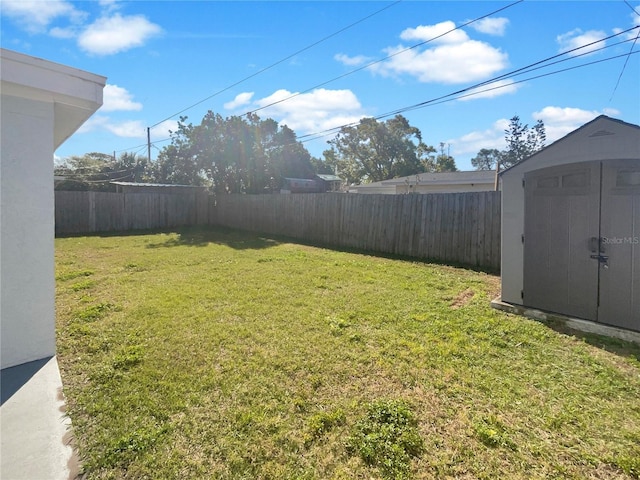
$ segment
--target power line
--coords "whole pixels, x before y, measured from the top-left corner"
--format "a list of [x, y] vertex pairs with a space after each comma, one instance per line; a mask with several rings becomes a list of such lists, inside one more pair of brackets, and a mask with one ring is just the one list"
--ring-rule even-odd
[[288, 60], [301, 53], [306, 51], [347, 30], [390, 8], [401, 2], [403, 0], [398, 0], [372, 13], [313, 43], [262, 69], [224, 88], [201, 100], [175, 113], [151, 126], [150, 129], [165, 121], [170, 119], [196, 106], [201, 104], [210, 99], [262, 73]]
[[[528, 73], [541, 68], [546, 68], [554, 64], [570, 60], [627, 42], [632, 40], [626, 40], [578, 55], [572, 56], [556, 62], [548, 63], [549, 61], [564, 56], [635, 30], [639, 30], [638, 34], [640, 35], [640, 25], [619, 32], [586, 44], [552, 56], [498, 76], [437, 98], [399, 109], [374, 117], [380, 119], [433, 104], [438, 104], [457, 99], [474, 95], [505, 87], [509, 85], [495, 87], [470, 94], [461, 95], [472, 90], [495, 83], [503, 79]], [[283, 102], [303, 93], [341, 78], [383, 61], [393, 56], [429, 42], [458, 29], [524, 1], [519, 0], [500, 9], [465, 23], [438, 36], [415, 45], [395, 54], [376, 61], [299, 93], [247, 113], [245, 115], [253, 113], [273, 105]], [[344, 127], [356, 125], [357, 122], [342, 125], [318, 132], [302, 135], [296, 139], [303, 143], [335, 133]], [[601, 62], [597, 61], [570, 68], [561, 70], [515, 82], [509, 84], [519, 83]], [[631, 51], [628, 53], [600, 61], [605, 61], [626, 56], [627, 62], [630, 55], [638, 52]], [[171, 140], [171, 137], [150, 143], [159, 151], [155, 144]], [[145, 147], [149, 144], [145, 143], [130, 148]], [[633, 45], [639, 37], [637, 35]], [[128, 150], [124, 149], [116, 152]]]
[[[616, 56], [563, 69], [501, 85], [481, 90], [479, 88], [493, 84], [505, 79], [522, 75], [560, 63], [568, 61], [631, 41], [625, 40], [590, 51], [551, 62], [551, 61], [594, 45], [637, 29], [640, 31], [640, 25], [572, 49], [562, 53], [554, 55], [484, 81], [475, 84], [445, 95], [412, 105], [404, 107], [373, 117], [377, 120], [410, 111], [459, 99], [477, 95], [532, 80], [572, 70], [623, 57], [629, 58], [632, 54], [639, 53], [639, 51], [633, 51]], [[334, 134], [343, 128], [357, 125], [358, 121], [350, 123], [328, 129], [299, 136], [295, 140], [304, 143]], [[172, 139], [168, 138], [151, 143], [155, 148], [160, 150], [154, 145]], [[147, 143], [141, 146], [146, 147]]]
[[[261, 107], [255, 110], [247, 112], [242, 115], [248, 115], [288, 100], [302, 94], [363, 70], [377, 64], [403, 53], [436, 40], [452, 32], [507, 9], [519, 3], [521, 3], [525, 0], [517, 0], [512, 3], [462, 24], [428, 40], [420, 42], [407, 48], [393, 54], [367, 64], [358, 68], [280, 100]], [[288, 60], [296, 55], [305, 51], [386, 10], [400, 3], [403, 0], [398, 0], [349, 25], [272, 64], [249, 76], [232, 84], [164, 119], [156, 123], [148, 128], [152, 128], [238, 85]], [[145, 146], [150, 146], [148, 142], [136, 146], [116, 151], [117, 153]], [[151, 144], [164, 142], [170, 140], [170, 138], [152, 142]]]
[[[616, 92], [621, 80], [629, 59], [629, 55], [624, 63], [611, 96], [609, 101], [611, 102]], [[636, 15], [640, 16], [640, 13], [632, 6], [631, 6], [627, 0], [624, 0], [625, 3]], [[631, 47], [630, 51], [632, 51], [636, 44], [640, 35], [640, 29], [635, 38]]]
[[373, 61], [355, 69], [338, 76], [297, 93], [293, 94], [288, 97], [281, 99], [245, 113], [244, 115], [249, 115], [270, 107], [284, 102], [303, 94], [358, 72], [363, 70], [401, 54], [427, 44], [464, 27], [507, 9], [511, 7], [523, 2], [525, 0], [518, 0], [508, 5], [464, 23], [430, 39], [418, 43], [380, 59]]
[[[543, 60], [515, 70], [491, 79], [434, 99], [414, 105], [413, 107], [419, 107], [428, 103], [432, 103], [450, 97], [454, 97], [458, 98], [460, 94], [474, 90], [483, 86], [498, 82], [507, 78], [524, 74], [562, 62], [571, 60], [595, 52], [590, 51], [583, 54], [571, 57], [563, 60], [542, 65], [541, 64], [564, 55], [575, 52], [577, 50], [591, 46], [604, 40], [602, 39], [576, 48], [558, 55], [553, 56]], [[627, 54], [620, 55], [613, 57], [609, 57], [608, 59], [620, 58], [624, 56], [628, 56], [631, 52]], [[621, 32], [606, 38], [608, 39], [626, 32]], [[582, 65], [585, 66], [600, 62], [596, 61]], [[395, 112], [383, 115], [381, 118], [394, 114]], [[595, 50], [596, 51], [602, 50], [606, 48], [611, 48], [608, 46]], [[573, 68], [569, 68], [557, 72], [566, 71]], [[640, 29], [640, 27], [634, 27], [630, 30], [636, 28]], [[406, 111], [403, 107], [402, 111]], [[540, 76], [533, 78], [540, 78]], [[522, 83], [520, 81], [516, 83]], [[398, 113], [403, 113], [399, 111]]]
[[[119, 153], [132, 150], [139, 149], [137, 152], [138, 153], [148, 146], [148, 143], [144, 142], [146, 143], [136, 145], [134, 146], [115, 151], [115, 153]], [[159, 140], [154, 140], [154, 141], [150, 143], [153, 145], [157, 143], [162, 143], [171, 140], [171, 137], [170, 137]]]
[[[514, 75], [514, 73], [523, 70], [528, 69], [533, 66], [548, 62], [550, 60], [564, 56], [579, 50], [607, 40], [631, 31], [640, 27], [632, 27], [628, 29], [587, 44], [569, 50], [555, 55], [516, 70], [504, 74], [500, 76], [477, 84], [469, 88], [477, 88], [483, 85]], [[345, 76], [385, 60], [392, 57], [390, 56], [372, 63], [353, 71], [317, 86], [295, 94], [291, 96], [272, 103], [247, 113], [253, 113], [273, 105], [283, 102], [301, 94]], [[451, 96], [465, 91], [468, 89], [463, 89], [448, 95]], [[409, 47], [409, 48], [395, 54], [398, 54], [415, 47]], [[485, 17], [481, 17], [472, 21], [476, 21]], [[451, 29], [448, 33], [449, 33], [456, 29]], [[440, 37], [440, 36], [430, 40], [431, 41]], [[419, 45], [426, 43], [428, 42], [423, 42]], [[496, 12], [492, 12], [489, 16]], [[516, 5], [514, 4], [508, 6]]]
[[[507, 84], [481, 90], [476, 89], [490, 85], [508, 77], [521, 75], [559, 63], [592, 53], [594, 51], [590, 51], [581, 55], [539, 66], [542, 63], [558, 57], [558, 55], [553, 56], [546, 59], [515, 70], [506, 74], [498, 76], [486, 81], [478, 83], [455, 92], [412, 105], [404, 107], [373, 117], [377, 120], [406, 112], [463, 98], [510, 86], [516, 84], [588, 66], [607, 61], [629, 56], [633, 54], [640, 53], [640, 51], [634, 51], [619, 55], [543, 74], [517, 81]], [[298, 141], [304, 143], [337, 133], [341, 128], [357, 125], [358, 122], [351, 123], [298, 137]], [[560, 55], [565, 55], [578, 49], [585, 48], [592, 44], [587, 44]], [[597, 51], [609, 48], [613, 45], [596, 50]], [[624, 43], [631, 40], [627, 40], [616, 44]], [[640, 26], [630, 29], [640, 28]], [[603, 40], [596, 42], [591, 43], [597, 43]]]
[[[426, 102], [402, 109], [398, 111], [383, 115], [375, 118], [382, 118], [407, 111], [414, 110], [428, 106], [439, 104], [483, 93], [490, 91], [508, 87], [508, 86], [549, 76], [589, 66], [624, 57], [628, 57], [634, 54], [640, 53], [640, 51], [633, 51], [627, 53], [574, 66], [546, 73], [520, 80], [507, 84], [481, 90], [463, 95], [459, 95], [454, 98]], [[529, 73], [529, 71], [523, 73]]]

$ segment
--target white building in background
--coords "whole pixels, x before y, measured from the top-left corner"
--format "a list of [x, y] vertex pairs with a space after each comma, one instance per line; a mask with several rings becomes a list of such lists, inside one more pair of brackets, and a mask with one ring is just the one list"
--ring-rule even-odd
[[455, 193], [489, 191], [495, 191], [496, 171], [462, 171], [459, 172], [424, 173], [377, 182], [352, 186], [348, 189], [352, 193], [375, 194], [398, 194], [419, 193], [423, 194], [430, 193]]
[[0, 182], [0, 369], [55, 355], [54, 266], [54, 203], [53, 152], [86, 121], [102, 104], [106, 78], [90, 73], [0, 48], [1, 111]]

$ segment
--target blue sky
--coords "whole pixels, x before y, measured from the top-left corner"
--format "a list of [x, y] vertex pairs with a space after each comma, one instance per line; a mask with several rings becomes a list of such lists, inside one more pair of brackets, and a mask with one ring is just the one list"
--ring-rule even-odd
[[[556, 58], [563, 62], [491, 84], [492, 90], [444, 102], [433, 102], [422, 108], [403, 112], [413, 126], [420, 128], [425, 143], [436, 146], [443, 142], [461, 170], [471, 169], [470, 160], [481, 148], [503, 148], [504, 128], [514, 114], [531, 126], [539, 119], [545, 123], [549, 143], [601, 114], [640, 125], [640, 54], [626, 55], [640, 49], [640, 41], [633, 43], [640, 29], [640, 4], [636, 1], [524, 1], [519, 3], [484, 1], [291, 1], [229, 2], [207, 1], [129, 1], [1, 0], [1, 47], [107, 76], [103, 107], [55, 152], [58, 159], [95, 151], [111, 154], [128, 151], [146, 155], [146, 128], [151, 127], [154, 159], [182, 114], [196, 124], [209, 109], [226, 117], [256, 110], [260, 118], [270, 117], [292, 128], [300, 137], [442, 97], [576, 48], [618, 34], [614, 37]], [[312, 154], [320, 157], [330, 136], [304, 143]], [[561, 73], [552, 72], [577, 67]]]

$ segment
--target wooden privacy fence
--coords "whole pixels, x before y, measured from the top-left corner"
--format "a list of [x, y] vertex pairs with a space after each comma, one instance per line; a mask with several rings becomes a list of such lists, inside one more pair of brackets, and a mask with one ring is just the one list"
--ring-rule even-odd
[[116, 193], [81, 191], [55, 191], [55, 235], [148, 229], [156, 229], [208, 224], [208, 195], [195, 193], [185, 195], [146, 193]]
[[475, 192], [469, 193], [395, 195], [350, 194], [230, 195], [218, 197], [210, 217], [213, 224], [269, 234], [286, 236], [322, 244], [464, 264], [498, 270], [500, 266], [500, 192]]
[[160, 229], [199, 225], [218, 225], [249, 231], [290, 237], [314, 243], [458, 263], [498, 270], [500, 266], [500, 192], [483, 192], [440, 194], [383, 195], [326, 193], [322, 194], [223, 195], [216, 199], [200, 193], [184, 195], [145, 193], [119, 193], [55, 191], [56, 235], [148, 229]]

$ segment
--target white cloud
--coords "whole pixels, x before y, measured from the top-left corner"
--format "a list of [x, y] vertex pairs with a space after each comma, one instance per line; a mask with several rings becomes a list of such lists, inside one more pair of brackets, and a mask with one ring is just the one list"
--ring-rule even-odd
[[147, 127], [140, 120], [126, 120], [128, 121], [114, 122], [107, 122], [102, 126], [110, 132], [119, 137], [126, 138], [140, 138], [138, 139], [146, 138]]
[[77, 29], [73, 27], [62, 28], [60, 27], [55, 27], [49, 30], [49, 35], [55, 38], [64, 39], [70, 39], [74, 38], [77, 34]]
[[486, 18], [473, 23], [469, 25], [472, 28], [481, 33], [492, 35], [500, 36], [504, 35], [507, 26], [509, 22], [508, 18], [498, 17], [494, 17], [492, 18]]
[[2, 15], [12, 18], [30, 33], [41, 33], [45, 31], [51, 22], [60, 17], [66, 17], [75, 22], [79, 22], [86, 18], [86, 13], [77, 10], [70, 2], [63, 0], [33, 1], [25, 0], [15, 1], [11, 0], [2, 0]]
[[132, 94], [125, 89], [116, 85], [106, 84], [103, 90], [103, 106], [101, 107], [101, 111], [137, 111], [142, 109], [142, 104], [138, 102], [134, 102]]
[[[522, 123], [527, 123], [531, 128], [537, 120], [542, 120], [545, 126], [546, 138], [546, 146], [563, 137], [598, 116], [601, 112], [568, 107], [547, 106], [531, 115], [534, 121], [528, 121], [521, 119]], [[505, 148], [504, 131], [509, 128], [510, 120], [502, 118], [496, 121], [487, 129], [473, 131], [458, 138], [450, 139], [445, 142], [452, 145], [452, 153], [453, 157], [474, 156], [483, 148], [501, 150]], [[607, 114], [614, 114], [610, 110]]]
[[557, 36], [556, 39], [559, 46], [559, 52], [562, 53], [593, 43], [594, 44], [569, 53], [573, 56], [588, 53], [592, 53], [596, 50], [602, 48], [606, 45], [606, 41], [598, 41], [607, 36], [605, 32], [601, 31], [592, 30], [584, 32], [580, 29], [575, 29], [571, 31]]
[[452, 22], [448, 21], [433, 25], [407, 29], [402, 32], [401, 38], [405, 40], [429, 40], [444, 35], [434, 40], [435, 46], [421, 50], [417, 48], [408, 50], [403, 46], [389, 47], [385, 51], [391, 58], [383, 62], [370, 66], [373, 72], [386, 76], [393, 76], [405, 74], [413, 76], [423, 83], [435, 82], [449, 84], [465, 83], [484, 79], [505, 68], [508, 63], [508, 56], [499, 49], [494, 47], [487, 43], [470, 39], [463, 29], [444, 34], [456, 26]]
[[170, 132], [176, 132], [178, 129], [178, 122], [174, 120], [166, 120], [161, 123], [150, 129], [150, 134], [152, 141], [164, 140], [170, 137]]
[[101, 17], [83, 31], [78, 38], [78, 45], [88, 53], [99, 55], [110, 55], [141, 46], [150, 38], [161, 33], [162, 29], [142, 15], [126, 16], [116, 14], [110, 17]]
[[116, 10], [119, 9], [120, 5], [119, 4], [119, 0], [99, 0], [98, 2], [101, 7], [102, 7], [104, 11], [111, 12]]
[[104, 123], [105, 123], [109, 120], [108, 117], [103, 116], [98, 114], [94, 114], [80, 126], [76, 132], [78, 134], [88, 133], [100, 129]]
[[468, 35], [461, 29], [456, 29], [455, 23], [451, 21], [447, 21], [432, 25], [421, 25], [415, 28], [406, 28], [400, 35], [400, 39], [408, 41], [414, 40], [423, 41], [433, 41], [437, 43], [459, 44], [469, 40]]
[[372, 59], [363, 55], [358, 55], [352, 57], [341, 53], [339, 53], [334, 56], [335, 60], [347, 66], [354, 67], [360, 66], [365, 64], [371, 61]]
[[483, 42], [471, 40], [458, 44], [448, 44], [425, 50], [421, 52], [414, 50], [402, 51], [404, 47], [394, 47], [386, 50], [387, 55], [395, 55], [387, 61], [372, 66], [371, 70], [382, 75], [387, 76], [406, 74], [414, 76], [421, 82], [426, 83], [435, 82], [449, 84], [465, 83], [484, 79], [501, 70], [507, 66], [507, 55]]
[[[141, 143], [145, 143], [147, 139], [147, 128], [143, 122], [139, 120], [115, 120], [108, 116], [96, 114], [91, 117], [80, 127], [76, 133], [80, 134], [94, 132], [107, 132], [118, 137], [131, 139]], [[167, 120], [150, 129], [151, 142], [155, 142], [168, 139], [171, 131], [175, 132], [178, 128], [178, 122], [174, 120]]]
[[465, 101], [483, 98], [493, 98], [505, 94], [514, 93], [519, 89], [519, 85], [514, 83], [514, 80], [500, 80], [484, 86], [479, 87], [475, 89], [471, 89], [458, 99], [460, 101]]
[[146, 128], [141, 121], [125, 120], [127, 121], [113, 121], [109, 116], [99, 115], [96, 114], [89, 118], [77, 131], [77, 133], [87, 133], [97, 131], [106, 131], [120, 137], [146, 139]]
[[458, 138], [447, 140], [445, 143], [452, 145], [452, 154], [454, 157], [459, 156], [466, 156], [470, 155], [474, 156], [482, 149], [496, 149], [501, 150], [505, 148], [506, 144], [504, 138], [504, 130], [508, 127], [509, 121], [505, 119], [498, 119], [490, 128], [483, 130], [473, 131]]
[[619, 110], [612, 108], [604, 108], [602, 111], [602, 113], [608, 116], [614, 117], [618, 117], [622, 114], [621, 113]]
[[[316, 89], [311, 92], [300, 94], [284, 102], [267, 107], [259, 113], [261, 116], [274, 118], [282, 125], [286, 124], [290, 128], [297, 132], [309, 133], [318, 132], [358, 121], [365, 116], [360, 103], [355, 94], [349, 90], [336, 90]], [[269, 96], [258, 100], [254, 102], [259, 108], [286, 98], [291, 97], [294, 93], [281, 89]]]
[[577, 108], [567, 107], [547, 106], [541, 110], [532, 114], [535, 120], [542, 120], [545, 126], [547, 137], [547, 145], [559, 139], [601, 114], [602, 112], [585, 110]]
[[244, 92], [239, 94], [231, 101], [224, 104], [224, 108], [228, 110], [232, 110], [238, 107], [249, 104], [255, 92]]

